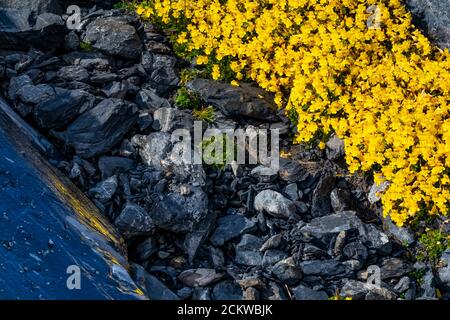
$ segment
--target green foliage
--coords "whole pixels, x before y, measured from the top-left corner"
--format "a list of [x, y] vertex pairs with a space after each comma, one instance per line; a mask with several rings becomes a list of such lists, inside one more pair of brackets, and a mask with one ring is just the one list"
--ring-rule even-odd
[[419, 240], [420, 248], [417, 256], [418, 260], [422, 261], [426, 260], [432, 263], [436, 263], [439, 258], [444, 251], [448, 248], [450, 248], [450, 243], [447, 235], [438, 230], [429, 229], [424, 233], [420, 236]]
[[184, 109], [195, 109], [199, 108], [200, 104], [200, 101], [197, 95], [193, 92], [189, 90], [185, 87], [181, 87], [177, 92], [175, 99], [176, 104], [179, 108]]
[[[206, 165], [210, 165], [221, 170], [224, 170], [227, 163], [228, 157], [235, 156], [237, 149], [231, 150], [227, 149], [228, 136], [224, 133], [209, 137], [204, 138], [201, 144], [201, 148], [203, 152], [203, 160]], [[216, 149], [221, 150], [221, 154], [216, 155]]]
[[409, 275], [415, 280], [417, 284], [421, 285], [423, 282], [423, 277], [425, 274], [425, 269], [419, 269], [417, 270], [411, 271]]
[[215, 119], [215, 114], [214, 109], [212, 106], [208, 106], [208, 107], [201, 108], [193, 111], [193, 115], [196, 120], [203, 121], [210, 123], [214, 123]]
[[80, 43], [80, 49], [83, 51], [87, 52], [91, 52], [93, 49], [92, 44], [90, 42], [84, 41]]
[[137, 4], [137, 1], [126, 0], [122, 0], [117, 2], [116, 2], [113, 7], [115, 9], [126, 9], [124, 10], [134, 11], [135, 8]]
[[187, 83], [196, 78], [202, 78], [207, 76], [207, 74], [205, 70], [194, 69], [190, 68], [191, 69], [185, 69], [181, 70], [180, 75], [180, 83], [183, 85], [187, 84]]

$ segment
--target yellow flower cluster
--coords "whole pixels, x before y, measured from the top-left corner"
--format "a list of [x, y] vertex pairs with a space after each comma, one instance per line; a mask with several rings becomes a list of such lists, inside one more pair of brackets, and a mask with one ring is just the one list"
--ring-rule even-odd
[[[400, 0], [148, 0], [137, 5], [137, 13], [166, 23], [183, 22], [187, 28], [178, 35], [177, 43], [197, 55], [197, 64], [227, 60], [237, 82], [245, 77], [255, 80], [262, 88], [275, 93], [277, 105], [296, 115], [298, 130], [296, 142], [306, 142], [320, 135], [324, 137], [333, 132], [344, 139], [347, 162], [351, 171], [376, 169], [376, 181], [387, 180], [391, 184], [382, 197], [384, 209], [398, 225], [402, 225], [423, 209], [432, 214], [448, 214], [450, 202], [450, 54], [432, 46], [425, 36], [411, 24], [411, 17]], [[221, 77], [219, 65], [214, 64], [211, 75], [216, 79]]]

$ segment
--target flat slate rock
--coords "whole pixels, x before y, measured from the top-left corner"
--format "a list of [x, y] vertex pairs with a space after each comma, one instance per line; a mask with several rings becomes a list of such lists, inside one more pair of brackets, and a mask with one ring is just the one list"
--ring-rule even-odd
[[211, 105], [217, 108], [224, 114], [228, 116], [237, 117], [244, 116], [260, 120], [276, 122], [279, 118], [275, 115], [276, 106], [271, 97], [262, 89], [253, 85], [243, 83], [239, 88], [223, 82], [206, 79], [196, 78], [187, 84], [187, 88], [195, 92], [205, 101], [207, 105]]
[[433, 42], [443, 49], [446, 48], [450, 49], [450, 0], [406, 0], [407, 7], [411, 12], [414, 18], [413, 21], [430, 37]]
[[67, 145], [73, 147], [78, 155], [82, 157], [89, 158], [107, 152], [115, 145], [120, 142], [123, 137], [137, 121], [137, 109], [134, 105], [118, 99], [106, 99], [93, 108], [79, 116], [63, 133], [56, 133], [56, 135], [65, 141]]
[[58, 15], [46, 12], [35, 16], [35, 12], [28, 9], [21, 10], [4, 8], [0, 8], [0, 49], [17, 50], [27, 50], [32, 47], [39, 49], [46, 50], [49, 48], [58, 48], [64, 43], [64, 39], [68, 31], [62, 18]]

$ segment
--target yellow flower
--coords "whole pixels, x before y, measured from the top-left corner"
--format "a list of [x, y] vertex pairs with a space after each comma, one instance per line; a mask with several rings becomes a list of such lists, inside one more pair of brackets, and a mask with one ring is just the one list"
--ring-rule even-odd
[[216, 64], [214, 65], [213, 66], [212, 74], [211, 75], [214, 80], [218, 80], [220, 77], [221, 76], [220, 67], [220, 66]]
[[[238, 80], [250, 79], [275, 95], [276, 105], [287, 110], [293, 120], [298, 120], [294, 143], [308, 142], [319, 134], [323, 136], [334, 132], [344, 140], [349, 172], [377, 169], [376, 175], [391, 183], [382, 196], [383, 210], [399, 225], [405, 224], [426, 207], [430, 215], [446, 215], [450, 204], [450, 53], [436, 48], [411, 22], [411, 16], [400, 0], [319, 0], [315, 1], [299, 0], [199, 0], [195, 1], [173, 0], [155, 0], [136, 4], [136, 11], [140, 16], [172, 26], [180, 26], [177, 42], [187, 48], [186, 53], [197, 55], [197, 65], [209, 64], [211, 58], [221, 62], [212, 66], [211, 78], [216, 79], [225, 78], [221, 71], [232, 70], [236, 76], [232, 84], [236, 85]], [[368, 29], [367, 22], [373, 17], [382, 19], [379, 27]], [[366, 12], [375, 3], [378, 11]]]
[[207, 64], [209, 60], [208, 56], [198, 56], [196, 59], [196, 63], [199, 65], [203, 65]]

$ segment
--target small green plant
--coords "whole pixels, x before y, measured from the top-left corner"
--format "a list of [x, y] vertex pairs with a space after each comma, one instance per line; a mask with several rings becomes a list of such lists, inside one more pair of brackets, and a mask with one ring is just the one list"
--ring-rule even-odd
[[214, 109], [212, 106], [208, 106], [208, 107], [201, 108], [193, 111], [193, 115], [195, 119], [200, 121], [204, 121], [208, 123], [214, 123], [215, 119], [215, 114]]
[[[221, 170], [224, 170], [227, 163], [227, 159], [235, 156], [236, 150], [231, 150], [227, 148], [228, 137], [224, 132], [223, 134], [219, 134], [209, 137], [205, 137], [201, 143], [201, 147], [203, 156], [203, 160], [206, 165], [210, 165]], [[216, 152], [221, 152], [217, 155]], [[233, 144], [234, 148], [236, 146]]]
[[114, 9], [125, 9], [130, 11], [134, 11], [135, 8], [137, 4], [137, 1], [125, 0], [121, 0], [123, 1], [119, 1], [113, 5]]
[[83, 51], [89, 52], [93, 50], [93, 47], [91, 43], [86, 41], [84, 41], [80, 43], [80, 49]]
[[183, 69], [180, 73], [180, 83], [184, 85], [186, 84], [195, 78], [203, 77], [207, 77], [208, 76], [205, 70], [201, 70], [197, 69], [187, 68], [188, 69]]
[[193, 92], [192, 92], [185, 87], [181, 87], [177, 92], [175, 99], [176, 104], [179, 108], [184, 109], [197, 109], [200, 105], [200, 101], [197, 95]]
[[410, 277], [414, 279], [415, 280], [417, 284], [421, 285], [423, 282], [423, 278], [426, 272], [425, 269], [418, 269], [409, 273]]
[[418, 260], [423, 261], [425, 260], [435, 264], [441, 255], [446, 249], [450, 247], [450, 243], [447, 235], [438, 230], [428, 229], [420, 236], [419, 240], [420, 248], [417, 256]]

